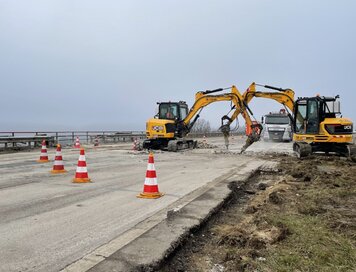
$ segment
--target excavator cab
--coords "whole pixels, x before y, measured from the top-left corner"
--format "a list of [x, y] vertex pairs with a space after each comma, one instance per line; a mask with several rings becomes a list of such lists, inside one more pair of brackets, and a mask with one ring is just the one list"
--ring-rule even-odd
[[[340, 109], [340, 103], [338, 99], [340, 97], [325, 97], [315, 96], [317, 97], [304, 98], [300, 98], [296, 101], [295, 108], [296, 114], [295, 112], [296, 119], [295, 117], [294, 129], [295, 133], [300, 134], [318, 134], [320, 130], [320, 124], [327, 118], [336, 118], [337, 114], [341, 114]], [[331, 129], [330, 125], [326, 125], [325, 129], [328, 129], [330, 133]], [[352, 125], [351, 127], [349, 132], [352, 134]], [[339, 132], [343, 129], [340, 127], [341, 130]]]
[[159, 107], [157, 118], [160, 119], [174, 120], [179, 121], [184, 120], [188, 113], [188, 106], [185, 101], [182, 101], [178, 102], [162, 102], [158, 103]]

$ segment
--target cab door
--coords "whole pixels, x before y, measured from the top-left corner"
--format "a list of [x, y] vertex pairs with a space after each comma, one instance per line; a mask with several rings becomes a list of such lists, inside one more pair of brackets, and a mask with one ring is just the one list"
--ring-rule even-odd
[[307, 114], [307, 100], [305, 99], [301, 99], [303, 100], [297, 100], [295, 105], [294, 122], [294, 133], [297, 134], [306, 134]]
[[318, 101], [315, 99], [309, 99], [307, 105], [307, 112], [306, 129], [306, 133], [309, 134], [318, 134], [319, 132], [319, 123], [320, 125], [319, 117], [320, 119], [319, 112], [319, 101]]
[[294, 132], [297, 134], [318, 134], [319, 132], [320, 117], [319, 110], [319, 101], [313, 98], [304, 98], [296, 101], [296, 106], [294, 124]]

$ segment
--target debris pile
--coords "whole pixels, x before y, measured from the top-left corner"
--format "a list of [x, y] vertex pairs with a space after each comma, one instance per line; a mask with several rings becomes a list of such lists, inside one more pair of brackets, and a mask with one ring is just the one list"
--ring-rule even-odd
[[196, 148], [201, 149], [210, 149], [217, 148], [217, 145], [215, 145], [208, 143], [207, 139], [206, 138], [202, 140], [198, 140], [197, 143]]

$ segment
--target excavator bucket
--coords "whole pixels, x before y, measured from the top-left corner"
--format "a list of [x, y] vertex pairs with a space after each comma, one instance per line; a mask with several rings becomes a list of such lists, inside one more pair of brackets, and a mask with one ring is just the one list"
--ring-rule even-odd
[[251, 132], [247, 137], [245, 144], [242, 148], [240, 154], [244, 152], [247, 148], [255, 142], [259, 141], [262, 131], [263, 127], [261, 124], [257, 123], [251, 125]]
[[229, 140], [230, 130], [230, 126], [226, 124], [227, 125], [222, 125], [219, 129], [222, 131], [224, 138], [226, 149], [228, 149], [229, 145]]

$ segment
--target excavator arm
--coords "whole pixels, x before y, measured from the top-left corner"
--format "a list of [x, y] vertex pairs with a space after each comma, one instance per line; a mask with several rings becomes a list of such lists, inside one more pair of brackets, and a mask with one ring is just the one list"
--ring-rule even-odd
[[188, 114], [184, 119], [183, 122], [187, 125], [190, 123], [194, 116], [196, 116], [199, 111], [206, 106], [212, 103], [222, 101], [231, 101], [237, 109], [238, 108], [242, 108], [243, 102], [243, 97], [236, 87], [232, 85], [230, 93], [226, 93], [215, 95], [211, 95], [211, 93], [222, 92], [220, 91], [226, 90], [222, 88], [214, 90], [209, 90], [202, 92], [197, 92], [195, 96], [195, 102], [191, 108]]
[[[195, 103], [191, 108], [188, 114], [178, 125], [178, 130], [181, 137], [187, 135], [199, 117], [199, 113], [202, 109], [210, 104], [215, 102], [226, 101], [230, 101], [235, 105], [231, 108], [235, 110], [230, 117], [224, 115], [223, 119], [228, 120], [226, 124], [223, 124], [220, 128], [224, 135], [225, 139], [226, 146], [228, 147], [228, 140], [230, 129], [230, 124], [241, 114], [245, 120], [247, 125], [252, 127], [256, 126], [252, 121], [249, 112], [252, 113], [244, 99], [243, 95], [239, 92], [236, 86], [231, 86], [231, 93], [226, 93], [215, 95], [211, 94], [226, 90], [222, 88], [214, 90], [210, 90], [203, 92], [197, 92], [195, 96]], [[262, 126], [258, 123], [259, 127], [258, 134], [255, 133], [248, 138], [246, 143], [242, 150], [242, 152], [250, 145], [255, 141], [259, 140], [260, 134], [262, 130]]]
[[230, 93], [226, 93], [215, 95], [210, 95], [213, 93], [220, 92], [224, 90], [223, 88], [201, 92], [197, 92], [195, 96], [195, 102], [189, 111], [187, 115], [180, 123], [181, 127], [184, 127], [183, 131], [181, 136], [185, 136], [188, 132], [189, 133], [194, 124], [199, 117], [199, 112], [205, 107], [212, 103], [217, 102], [226, 101], [230, 101], [234, 104], [233, 109], [235, 109], [234, 114], [230, 117], [229, 124], [230, 124], [237, 118], [239, 114], [242, 114], [245, 119], [247, 123], [251, 125], [252, 123], [251, 119], [247, 111], [247, 107], [245, 105], [243, 97], [236, 87], [232, 85]]
[[[293, 113], [294, 111], [294, 96], [295, 94], [293, 90], [289, 89], [285, 89], [274, 87], [267, 85], [263, 85], [257, 84], [253, 82], [244, 93], [243, 96], [243, 101], [247, 104], [249, 104], [251, 100], [255, 97], [272, 99], [282, 104], [286, 107]], [[265, 88], [274, 90], [279, 92], [266, 92], [256, 91], [256, 86], [260, 86]]]

